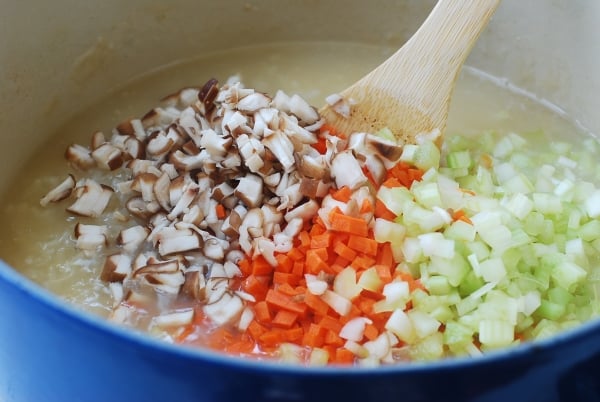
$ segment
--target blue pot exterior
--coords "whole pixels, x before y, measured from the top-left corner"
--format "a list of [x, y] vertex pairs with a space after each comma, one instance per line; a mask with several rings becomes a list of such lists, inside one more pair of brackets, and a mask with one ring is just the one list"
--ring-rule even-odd
[[600, 401], [600, 325], [593, 323], [544, 343], [524, 346], [474, 359], [465, 359], [372, 369], [354, 368], [306, 368], [243, 360], [169, 345], [115, 326], [76, 310], [31, 282], [0, 262], [0, 401], [12, 402], [179, 401], [217, 401], [221, 402], [248, 401], [309, 401], [314, 402], [353, 401], [479, 401]]

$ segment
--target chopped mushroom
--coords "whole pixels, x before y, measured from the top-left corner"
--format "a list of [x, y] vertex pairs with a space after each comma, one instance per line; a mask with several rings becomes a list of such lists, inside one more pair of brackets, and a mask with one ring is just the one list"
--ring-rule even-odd
[[56, 202], [60, 201], [69, 197], [73, 191], [76, 183], [73, 175], [69, 174], [67, 178], [57, 186], [48, 192], [40, 201], [40, 206], [46, 206], [52, 202]]
[[77, 215], [95, 218], [101, 215], [109, 203], [113, 191], [110, 187], [101, 185], [93, 179], [86, 179], [83, 186], [79, 187], [80, 191], [77, 200], [71, 206], [67, 208], [67, 211]]

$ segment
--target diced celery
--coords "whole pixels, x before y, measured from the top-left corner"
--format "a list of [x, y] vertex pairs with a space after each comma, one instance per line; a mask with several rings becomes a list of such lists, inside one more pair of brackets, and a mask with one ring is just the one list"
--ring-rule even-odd
[[581, 281], [586, 277], [587, 271], [575, 263], [570, 261], [564, 260], [555, 265], [551, 273], [552, 278], [558, 285], [562, 286], [567, 289], [570, 289], [572, 286]]
[[442, 357], [444, 353], [443, 340], [443, 336], [440, 332], [436, 332], [422, 339], [410, 347], [410, 355], [413, 359], [424, 360], [434, 360], [438, 359]]
[[425, 171], [433, 167], [438, 168], [440, 164], [440, 150], [434, 142], [430, 141], [425, 141], [419, 145], [414, 155], [413, 164], [418, 168]]
[[473, 225], [468, 223], [461, 220], [457, 220], [447, 227], [444, 232], [444, 237], [458, 241], [467, 242], [474, 242], [476, 235], [476, 231]]
[[462, 324], [455, 321], [448, 321], [445, 326], [445, 329], [443, 334], [444, 342], [451, 350], [455, 350], [459, 348], [463, 348], [469, 343], [473, 340], [474, 331], [470, 328]]
[[449, 284], [455, 287], [459, 285], [465, 276], [470, 270], [469, 262], [460, 254], [456, 253], [452, 258], [447, 258], [435, 256], [432, 256], [430, 260], [429, 267], [430, 272], [444, 275], [448, 280]]
[[429, 183], [416, 183], [410, 188], [414, 196], [416, 201], [423, 206], [427, 208], [431, 208], [435, 206], [441, 206], [442, 204], [441, 198], [437, 182], [433, 182]]
[[479, 269], [481, 273], [482, 278], [487, 282], [498, 282], [503, 279], [506, 275], [506, 269], [503, 262], [501, 258], [490, 258], [480, 262], [479, 265]]
[[565, 306], [562, 304], [556, 303], [548, 300], [542, 299], [540, 307], [536, 310], [535, 315], [539, 317], [554, 321], [559, 320], [564, 314], [566, 310]]
[[440, 326], [440, 322], [426, 313], [415, 309], [408, 311], [407, 314], [411, 322], [416, 334], [418, 338], [424, 338], [436, 332]]
[[506, 346], [513, 342], [514, 338], [514, 325], [513, 325], [506, 321], [485, 319], [480, 322], [479, 327], [479, 340], [481, 344], [490, 347], [497, 347]]
[[600, 220], [592, 220], [580, 226], [579, 233], [580, 238], [586, 241], [592, 241], [600, 238]]
[[469, 295], [478, 289], [482, 287], [485, 283], [482, 278], [478, 276], [473, 271], [469, 271], [463, 279], [460, 284], [458, 288], [460, 295], [464, 297]]
[[425, 287], [426, 287], [430, 294], [436, 295], [440, 295], [447, 294], [451, 291], [451, 287], [448, 280], [445, 276], [437, 275], [431, 275], [424, 283]]
[[472, 162], [470, 152], [466, 150], [458, 151], [451, 152], [447, 155], [446, 160], [446, 165], [450, 168], [454, 169], [463, 168], [467, 169], [471, 167]]

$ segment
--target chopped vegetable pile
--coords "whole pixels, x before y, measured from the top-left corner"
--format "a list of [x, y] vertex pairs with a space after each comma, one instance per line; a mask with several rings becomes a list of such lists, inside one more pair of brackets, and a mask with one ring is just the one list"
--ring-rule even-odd
[[[84, 253], [105, 255], [101, 275], [115, 299], [111, 320], [144, 330], [171, 342], [206, 347], [231, 354], [310, 365], [353, 364], [368, 366], [469, 355], [546, 337], [599, 315], [600, 309], [600, 196], [599, 141], [587, 137], [582, 148], [560, 141], [550, 142], [545, 149], [518, 134], [485, 133], [476, 138], [449, 136], [441, 150], [436, 146], [439, 132], [419, 134], [417, 144], [398, 144], [389, 129], [376, 133], [339, 133], [300, 97], [279, 91], [273, 98], [231, 80], [221, 87], [212, 79], [199, 89], [188, 88], [168, 97], [144, 117], [120, 123], [108, 139], [100, 132], [93, 134], [91, 146], [71, 145], [65, 155], [75, 171], [40, 200], [43, 206], [68, 199], [73, 202], [66, 210], [81, 218], [75, 227], [75, 246]], [[337, 98], [341, 114], [352, 104]]]

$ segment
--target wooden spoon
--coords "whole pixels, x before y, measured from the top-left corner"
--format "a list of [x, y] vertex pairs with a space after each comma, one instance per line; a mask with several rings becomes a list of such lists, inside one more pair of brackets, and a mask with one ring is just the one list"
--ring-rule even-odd
[[331, 105], [326, 105], [320, 111], [327, 121], [341, 132], [348, 134], [359, 131], [374, 133], [385, 127], [389, 128], [399, 140], [409, 143], [414, 143], [417, 134], [438, 129], [443, 133], [445, 129], [451, 95], [459, 72], [480, 33], [486, 25], [501, 0], [439, 0], [431, 13], [416, 33], [394, 54], [382, 64], [340, 94], [342, 98], [351, 104], [349, 116], [344, 117]]

